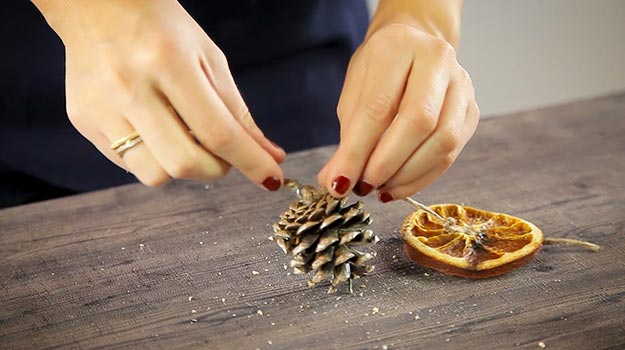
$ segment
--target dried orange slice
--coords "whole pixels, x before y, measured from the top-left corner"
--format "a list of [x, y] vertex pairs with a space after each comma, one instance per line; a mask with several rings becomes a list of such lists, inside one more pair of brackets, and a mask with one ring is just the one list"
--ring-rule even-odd
[[422, 265], [444, 273], [470, 278], [485, 278], [504, 274], [524, 264], [540, 251], [543, 244], [543, 234], [539, 228], [527, 221], [510, 215], [486, 211], [470, 207], [453, 204], [439, 204], [428, 207], [445, 219], [445, 223], [435, 216], [420, 208], [406, 217], [401, 228], [401, 234], [404, 241], [404, 250], [410, 258]]

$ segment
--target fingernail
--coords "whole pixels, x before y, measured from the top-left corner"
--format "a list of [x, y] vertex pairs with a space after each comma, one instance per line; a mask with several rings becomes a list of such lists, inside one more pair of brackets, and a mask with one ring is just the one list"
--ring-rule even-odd
[[350, 180], [346, 177], [341, 175], [336, 178], [335, 179], [332, 183], [332, 189], [338, 193], [338, 194], [342, 195], [346, 193], [350, 186]]
[[365, 196], [371, 192], [373, 188], [373, 185], [365, 181], [359, 180], [356, 184], [353, 190], [353, 192], [357, 195], [362, 197]]
[[272, 177], [267, 177], [262, 183], [262, 184], [267, 190], [272, 191], [277, 191], [281, 186], [281, 182], [278, 178]]
[[391, 201], [394, 199], [392, 195], [390, 193], [386, 192], [381, 192], [380, 194], [379, 192], [378, 198], [382, 203], [386, 203]]

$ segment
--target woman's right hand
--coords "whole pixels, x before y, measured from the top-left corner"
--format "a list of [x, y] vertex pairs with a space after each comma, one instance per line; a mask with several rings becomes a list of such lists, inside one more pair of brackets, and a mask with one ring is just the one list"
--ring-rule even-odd
[[[36, 4], [63, 41], [66, 48], [66, 80], [67, 110], [72, 124], [110, 160], [133, 174], [146, 185], [157, 186], [173, 178], [208, 180], [224, 176], [233, 165], [253, 182], [270, 190], [277, 190], [284, 177], [278, 164], [284, 160], [285, 152], [267, 139], [256, 125], [233, 80], [225, 56], [176, 0], [111, 0], [103, 1], [81, 0], [68, 1], [52, 0], [34, 0]], [[137, 130], [143, 141], [120, 155], [110, 149], [111, 143]]]

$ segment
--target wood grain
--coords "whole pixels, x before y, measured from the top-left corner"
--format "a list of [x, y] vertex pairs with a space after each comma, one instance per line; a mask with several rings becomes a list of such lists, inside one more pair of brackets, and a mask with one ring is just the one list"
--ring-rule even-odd
[[[509, 274], [490, 279], [476, 281], [447, 276], [417, 266], [404, 256], [397, 229], [410, 209], [403, 201], [384, 205], [369, 197], [365, 200], [374, 216], [373, 228], [382, 239], [377, 247], [376, 271], [355, 283], [355, 294], [327, 295], [325, 286], [308, 289], [305, 276], [288, 275], [283, 267], [287, 259], [270, 239], [272, 223], [294, 198], [290, 192], [265, 193], [236, 173], [209, 185], [179, 181], [157, 190], [133, 185], [0, 211], [0, 349], [108, 348], [313, 349], [461, 349], [535, 349], [540, 341], [550, 349], [625, 349], [625, 93], [484, 121], [452, 170], [416, 198], [430, 204], [455, 202], [523, 217], [541, 227], [546, 236], [585, 239], [604, 246], [597, 254], [571, 247], [549, 246], [525, 266]], [[313, 182], [316, 172], [334, 151], [332, 147], [291, 154], [284, 166], [286, 175]]]

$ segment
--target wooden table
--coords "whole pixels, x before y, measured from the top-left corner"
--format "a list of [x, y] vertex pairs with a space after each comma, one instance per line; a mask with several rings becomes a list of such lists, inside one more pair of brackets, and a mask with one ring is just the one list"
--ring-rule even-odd
[[[485, 280], [470, 280], [447, 276], [415, 265], [403, 255], [397, 228], [411, 209], [402, 201], [384, 205], [369, 197], [365, 200], [375, 219], [373, 227], [382, 240], [377, 245], [376, 271], [355, 283], [355, 294], [326, 294], [326, 286], [308, 289], [305, 276], [287, 275], [283, 265], [289, 261], [273, 240], [271, 224], [295, 197], [288, 191], [265, 193], [236, 173], [209, 185], [179, 181], [158, 189], [132, 185], [0, 211], [0, 348], [91, 348], [338, 349], [533, 349], [545, 346], [549, 349], [625, 349], [625, 94], [618, 95], [485, 120], [451, 171], [417, 197], [426, 203], [455, 202], [521, 216], [542, 228], [546, 236], [589, 240], [604, 247], [596, 253], [573, 247], [548, 246], [526, 266], [503, 276]], [[283, 166], [288, 176], [310, 181], [334, 150], [330, 147], [292, 154]]]

